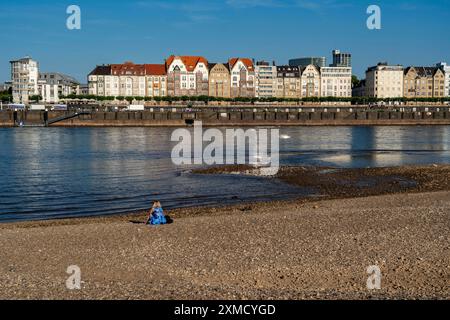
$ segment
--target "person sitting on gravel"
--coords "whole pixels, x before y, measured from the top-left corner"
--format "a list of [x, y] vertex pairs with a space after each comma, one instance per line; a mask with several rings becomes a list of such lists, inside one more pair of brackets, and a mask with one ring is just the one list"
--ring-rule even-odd
[[168, 223], [168, 220], [165, 215], [160, 202], [158, 201], [154, 201], [152, 208], [147, 221], [146, 224], [149, 225], [164, 225]]

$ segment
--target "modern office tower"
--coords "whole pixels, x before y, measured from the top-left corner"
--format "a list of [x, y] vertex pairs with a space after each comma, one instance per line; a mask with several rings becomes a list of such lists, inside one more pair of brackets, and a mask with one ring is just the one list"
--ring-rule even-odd
[[352, 67], [352, 55], [349, 53], [344, 53], [339, 50], [334, 50], [332, 51], [333, 61], [333, 65], [332, 63], [331, 67]]

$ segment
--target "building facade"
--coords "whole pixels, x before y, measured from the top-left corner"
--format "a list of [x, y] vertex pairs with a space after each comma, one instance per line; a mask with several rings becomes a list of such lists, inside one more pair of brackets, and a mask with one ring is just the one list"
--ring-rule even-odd
[[166, 69], [164, 64], [145, 64], [146, 88], [145, 96], [150, 97], [162, 97], [167, 96], [167, 76]]
[[209, 79], [208, 62], [204, 57], [196, 56], [171, 56], [166, 60], [167, 80], [167, 91], [169, 96], [207, 96], [209, 93]]
[[31, 96], [39, 94], [38, 89], [39, 67], [38, 62], [29, 57], [27, 57], [18, 60], [10, 61], [11, 67], [11, 81], [13, 101], [15, 103], [22, 103], [27, 104], [29, 101]]
[[111, 76], [105, 77], [105, 96], [123, 96], [127, 97], [132, 96], [140, 96], [142, 97], [146, 95], [146, 84], [145, 65], [140, 65], [130, 62], [126, 62], [123, 64], [115, 64], [111, 65]]
[[59, 73], [40, 73], [38, 83], [38, 92], [41, 97], [43, 102], [50, 103], [58, 103], [62, 97], [74, 94], [78, 96], [81, 92], [80, 89], [80, 85], [78, 81], [72, 77]]
[[329, 66], [334, 67], [352, 67], [352, 55], [349, 53], [344, 53], [339, 50], [333, 50], [332, 52], [333, 60], [333, 64]]
[[404, 67], [399, 65], [395, 66], [391, 66], [386, 63], [379, 63], [377, 66], [371, 67], [366, 71], [366, 96], [370, 97], [381, 98], [396, 98], [403, 97], [404, 75]]
[[352, 96], [352, 67], [326, 67], [320, 68], [321, 78], [321, 97], [338, 97], [347, 98]]
[[360, 81], [358, 85], [354, 86], [352, 90], [352, 96], [355, 97], [365, 97], [366, 95], [366, 80], [364, 79]]
[[272, 66], [269, 62], [261, 61], [256, 63], [255, 70], [256, 83], [255, 92], [256, 97], [265, 98], [276, 97], [277, 81], [277, 68], [273, 62]]
[[450, 97], [450, 67], [447, 63], [443, 62], [442, 62], [435, 65], [439, 68], [444, 72], [445, 82], [444, 87], [444, 96], [446, 97]]
[[444, 72], [440, 69], [436, 67], [407, 67], [404, 72], [404, 97], [409, 98], [421, 98], [444, 97], [445, 81], [445, 77]]
[[255, 97], [256, 92], [255, 91], [255, 70], [254, 65], [252, 60], [247, 58], [231, 58], [229, 62], [231, 78], [231, 97]]
[[[106, 79], [107, 77], [110, 84], [112, 80], [111, 65], [102, 65], [96, 67], [88, 76], [89, 95], [107, 96], [112, 92], [108, 91], [108, 95], [107, 95], [105, 88]], [[118, 93], [118, 87], [117, 90]]]
[[301, 94], [302, 98], [316, 97], [320, 97], [321, 91], [321, 77], [319, 69], [314, 65], [310, 65], [305, 67], [301, 67], [300, 71], [301, 75]]
[[80, 87], [80, 94], [83, 95], [89, 95], [89, 85], [87, 84], [81, 84]]
[[117, 64], [97, 66], [88, 76], [89, 95], [117, 97], [118, 96], [128, 97], [137, 96], [142, 97], [167, 96], [167, 76], [164, 64], [135, 64], [131, 62], [127, 62], [123, 64]]
[[296, 66], [277, 66], [277, 78], [276, 97], [279, 98], [300, 99], [301, 97], [302, 91], [300, 73], [300, 68]]
[[231, 78], [229, 64], [227, 63], [224, 64], [220, 63], [213, 63], [209, 65], [209, 96], [213, 97], [230, 98], [231, 96]]
[[319, 68], [324, 67], [326, 67], [327, 63], [327, 61], [326, 57], [303, 57], [305, 58], [301, 58], [293, 59], [289, 60], [289, 66], [297, 66], [306, 67], [310, 65], [313, 65]]

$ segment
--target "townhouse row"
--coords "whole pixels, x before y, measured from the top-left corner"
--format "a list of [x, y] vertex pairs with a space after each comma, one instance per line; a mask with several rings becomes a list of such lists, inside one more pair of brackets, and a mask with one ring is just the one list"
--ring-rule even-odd
[[450, 67], [445, 63], [438, 63], [435, 67], [412, 66], [404, 68], [402, 65], [390, 65], [387, 63], [379, 63], [378, 65], [368, 68], [366, 72], [366, 79], [361, 81], [360, 84], [353, 88], [353, 96], [360, 96], [380, 98], [406, 98], [410, 99], [419, 98], [441, 98], [450, 96]]
[[206, 58], [199, 56], [171, 56], [162, 64], [135, 64], [131, 62], [97, 66], [88, 76], [89, 94], [100, 96], [139, 96], [152, 97], [175, 96], [206, 96], [228, 98], [245, 97], [280, 98], [329, 97], [351, 97], [352, 91], [352, 68], [343, 66], [337, 67], [320, 67], [312, 64], [303, 66], [289, 65], [281, 66], [263, 61], [255, 62], [248, 58], [231, 58], [225, 63], [210, 63]]

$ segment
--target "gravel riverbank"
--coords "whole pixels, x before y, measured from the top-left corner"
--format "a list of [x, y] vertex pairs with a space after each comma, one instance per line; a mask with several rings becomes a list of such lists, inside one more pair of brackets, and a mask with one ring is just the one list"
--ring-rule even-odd
[[[130, 216], [0, 225], [0, 299], [278, 299], [450, 299], [450, 191], [430, 193], [409, 193], [357, 198], [326, 200], [315, 202], [294, 201], [282, 203], [257, 204], [230, 208], [191, 209], [190, 214], [175, 213], [176, 221], [172, 226], [150, 227], [130, 222], [137, 216]], [[382, 272], [382, 290], [370, 291], [366, 288], [367, 266], [378, 265]], [[73, 291], [66, 289], [67, 267], [75, 264], [81, 268], [82, 289]]]

